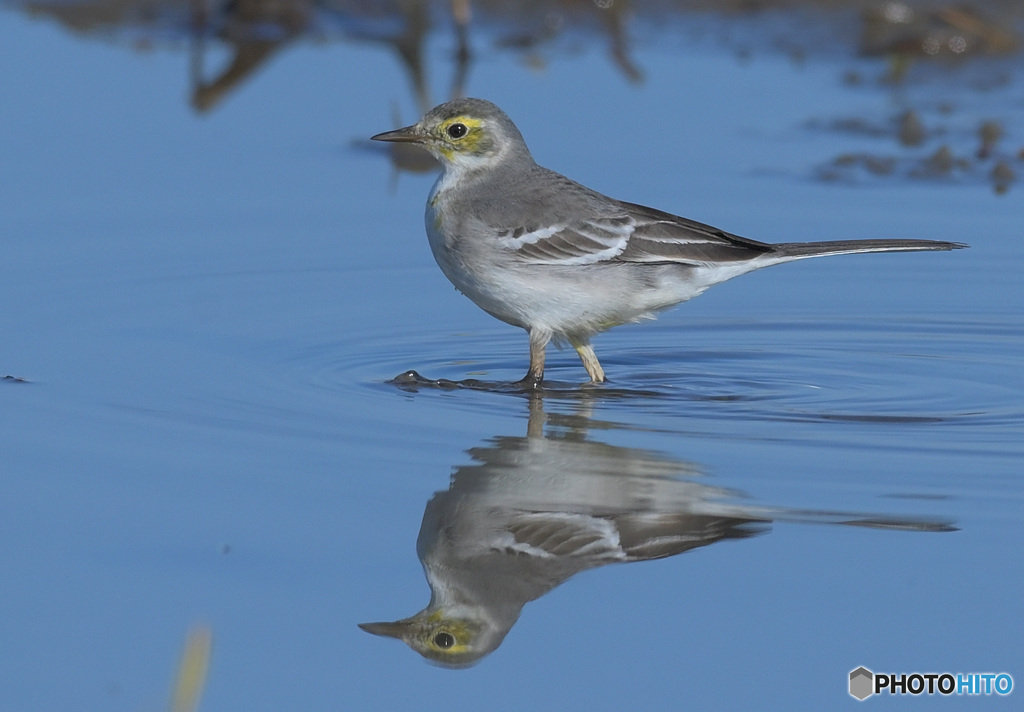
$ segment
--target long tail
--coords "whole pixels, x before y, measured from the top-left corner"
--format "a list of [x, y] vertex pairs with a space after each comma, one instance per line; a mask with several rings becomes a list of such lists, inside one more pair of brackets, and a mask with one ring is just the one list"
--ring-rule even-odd
[[945, 251], [969, 247], [963, 243], [940, 241], [905, 239], [870, 239], [868, 240], [850, 240], [800, 243], [781, 243], [772, 245], [772, 250], [768, 255], [769, 259], [777, 257], [784, 261], [821, 256], [858, 253], [906, 251]]

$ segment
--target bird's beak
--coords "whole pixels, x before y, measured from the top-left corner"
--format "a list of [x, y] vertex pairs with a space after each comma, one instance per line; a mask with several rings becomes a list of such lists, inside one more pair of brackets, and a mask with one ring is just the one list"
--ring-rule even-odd
[[378, 134], [371, 137], [371, 140], [404, 143], [423, 143], [427, 136], [422, 133], [417, 125], [412, 125], [406, 127]]
[[363, 623], [357, 624], [361, 629], [369, 633], [380, 636], [402, 639], [408, 628], [408, 624], [403, 621], [397, 621], [395, 622], [383, 622]]

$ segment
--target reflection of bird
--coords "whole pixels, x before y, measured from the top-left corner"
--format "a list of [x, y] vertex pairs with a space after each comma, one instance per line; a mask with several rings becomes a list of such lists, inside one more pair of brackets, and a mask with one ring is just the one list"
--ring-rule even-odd
[[489, 314], [529, 331], [530, 369], [522, 384], [533, 387], [543, 380], [545, 347], [552, 339], [573, 344], [594, 383], [606, 380], [590, 342], [592, 336], [615, 325], [650, 317], [656, 312], [699, 295], [710, 286], [763, 267], [804, 258], [845, 253], [953, 249], [961, 244], [922, 240], [878, 240], [769, 244], [746, 239], [681, 217], [607, 197], [536, 164], [516, 126], [497, 106], [479, 99], [458, 99], [434, 108], [415, 125], [373, 136], [377, 140], [422, 144], [441, 161], [445, 171], [433, 188], [427, 207], [427, 232], [435, 259], [455, 286]]
[[430, 602], [423, 611], [399, 621], [361, 624], [367, 632], [398, 638], [430, 660], [453, 667], [470, 665], [497, 648], [518, 618], [525, 604], [547, 593], [578, 572], [616, 562], [632, 562], [667, 557], [726, 539], [744, 538], [764, 530], [770, 520], [849, 524], [893, 529], [948, 530], [947, 523], [858, 516], [832, 512], [794, 511], [736, 503], [736, 493], [698, 482], [696, 467], [655, 452], [619, 447], [584, 439], [588, 420], [580, 416], [571, 421], [583, 427], [558, 437], [543, 435], [543, 413], [539, 399], [533, 399], [527, 437], [496, 437], [486, 446], [468, 451], [475, 463], [456, 468], [449, 489], [436, 493], [426, 506], [416, 547], [431, 590]]
[[534, 438], [500, 437], [489, 447], [469, 451], [478, 464], [457, 469], [449, 490], [437, 493], [427, 505], [416, 547], [433, 594], [427, 608], [412, 617], [395, 622], [362, 624], [367, 632], [400, 638], [427, 658], [451, 667], [472, 664], [498, 647], [528, 602], [540, 597], [580, 571], [611, 563], [663, 558], [724, 539], [751, 536], [756, 518], [743, 517], [739, 508], [713, 503], [725, 491], [677, 478], [686, 466], [653, 453], [596, 443]]

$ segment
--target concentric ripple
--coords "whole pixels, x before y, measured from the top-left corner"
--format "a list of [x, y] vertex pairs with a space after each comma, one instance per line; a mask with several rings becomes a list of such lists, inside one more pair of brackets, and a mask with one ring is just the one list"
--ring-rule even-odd
[[[547, 378], [539, 394], [547, 399], [607, 404], [615, 408], [655, 415], [785, 422], [844, 422], [853, 424], [950, 423], [963, 426], [1018, 427], [1024, 418], [1024, 406], [1016, 396], [1009, 346], [1023, 330], [1009, 318], [1003, 321], [905, 319], [886, 321], [862, 320], [838, 324], [812, 319], [747, 322], [672, 324], [668, 320], [614, 330], [595, 339], [596, 349], [611, 380], [599, 385], [585, 383], [586, 375], [572, 350], [549, 352]], [[470, 333], [446, 333], [428, 328], [389, 335], [366, 332], [341, 340], [309, 345], [282, 365], [296, 388], [361, 398], [383, 396], [397, 389], [429, 396], [430, 391], [467, 391], [449, 402], [463, 408], [492, 408], [494, 401], [473, 394], [481, 391], [514, 397], [526, 395], [516, 383], [527, 367], [527, 343], [522, 331], [497, 324], [493, 328]]]

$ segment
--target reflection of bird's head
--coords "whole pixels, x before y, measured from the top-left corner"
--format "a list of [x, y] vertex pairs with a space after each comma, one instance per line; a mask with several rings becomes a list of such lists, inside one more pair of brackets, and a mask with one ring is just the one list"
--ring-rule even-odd
[[360, 628], [372, 634], [400, 639], [426, 658], [445, 667], [466, 667], [475, 663], [498, 647], [509, 628], [497, 628], [478, 612], [466, 606], [456, 606], [449, 610], [428, 608], [411, 617], [397, 621], [358, 624]]
[[490, 168], [514, 158], [532, 164], [532, 158], [519, 130], [503, 111], [493, 104], [484, 100], [467, 98], [454, 100], [435, 107], [414, 125], [373, 136], [374, 140], [420, 144], [447, 166], [459, 168], [486, 167]]

